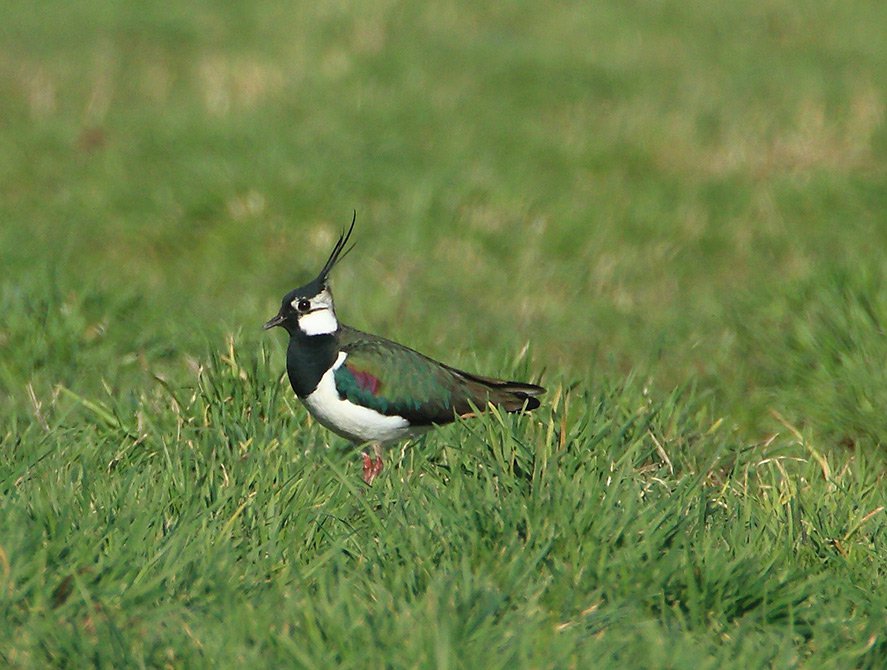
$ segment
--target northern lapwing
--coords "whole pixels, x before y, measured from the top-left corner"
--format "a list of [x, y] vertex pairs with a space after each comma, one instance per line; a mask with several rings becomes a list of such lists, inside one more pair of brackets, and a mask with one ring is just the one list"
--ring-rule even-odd
[[314, 418], [331, 431], [357, 444], [372, 446], [373, 456], [363, 452], [363, 478], [369, 485], [382, 469], [382, 447], [420, 433], [436, 425], [445, 424], [495, 405], [511, 413], [538, 408], [544, 389], [538, 385], [492, 378], [462, 371], [436, 361], [410, 348], [379, 336], [365, 333], [340, 323], [337, 317], [329, 281], [330, 270], [354, 247], [346, 248], [354, 227], [356, 214], [348, 230], [340, 236], [323, 268], [314, 280], [285, 294], [278, 314], [264, 324], [265, 330], [281, 325], [288, 333], [287, 374], [293, 390]]

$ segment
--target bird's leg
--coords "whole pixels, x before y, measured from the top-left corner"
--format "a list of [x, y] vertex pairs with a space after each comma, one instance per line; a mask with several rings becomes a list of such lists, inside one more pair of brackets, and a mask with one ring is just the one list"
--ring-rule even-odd
[[364, 451], [363, 456], [363, 478], [367, 485], [371, 485], [373, 481], [383, 470], [382, 448], [380, 443], [373, 443], [373, 450], [374, 458]]

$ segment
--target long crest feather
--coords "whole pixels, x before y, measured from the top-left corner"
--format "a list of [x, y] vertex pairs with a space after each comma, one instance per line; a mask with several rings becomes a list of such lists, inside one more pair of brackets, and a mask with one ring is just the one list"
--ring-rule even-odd
[[318, 280], [323, 284], [326, 284], [328, 275], [336, 264], [342, 259], [355, 247], [354, 243], [346, 249], [356, 221], [356, 210], [354, 210], [351, 224], [347, 231], [343, 232], [340, 236], [329, 257], [323, 268], [318, 276]]

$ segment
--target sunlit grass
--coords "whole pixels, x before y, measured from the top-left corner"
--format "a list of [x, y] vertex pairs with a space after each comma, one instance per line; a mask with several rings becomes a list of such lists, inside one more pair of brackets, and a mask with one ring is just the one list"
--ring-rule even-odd
[[[83, 2], [9, 5], [0, 24], [0, 602], [0, 660], [7, 665], [403, 667], [878, 667], [885, 666], [884, 597], [887, 265], [884, 6], [815, 2], [800, 10], [781, 3], [561, 4], [255, 3], [155, 8]], [[348, 324], [401, 340], [439, 359], [480, 372], [538, 379], [549, 388], [544, 407], [529, 417], [490, 416], [448, 427], [395, 452], [377, 485], [364, 489], [354, 454], [310, 419], [286, 386], [281, 335], [259, 331], [285, 292], [315, 273], [354, 208], [358, 246], [332, 277], [339, 315]]]

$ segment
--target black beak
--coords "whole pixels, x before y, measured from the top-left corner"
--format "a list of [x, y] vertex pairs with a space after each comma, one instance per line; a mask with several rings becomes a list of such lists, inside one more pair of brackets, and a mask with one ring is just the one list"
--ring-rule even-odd
[[282, 325], [286, 318], [281, 314], [277, 314], [269, 320], [263, 325], [263, 330], [267, 330], [272, 328], [278, 326]]

